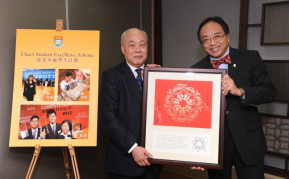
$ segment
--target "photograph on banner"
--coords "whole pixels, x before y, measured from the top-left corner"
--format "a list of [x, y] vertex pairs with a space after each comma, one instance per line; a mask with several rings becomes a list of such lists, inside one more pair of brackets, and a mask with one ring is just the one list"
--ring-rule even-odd
[[42, 140], [55, 139], [88, 139], [89, 119], [89, 105], [21, 105], [18, 139], [38, 139]]
[[23, 69], [22, 80], [22, 86], [23, 96], [22, 101], [54, 101], [55, 81], [55, 69], [37, 69], [31, 68], [29, 69], [25, 68]]
[[59, 69], [58, 83], [59, 89], [58, 87], [58, 92], [57, 101], [89, 101], [90, 97], [90, 69]]

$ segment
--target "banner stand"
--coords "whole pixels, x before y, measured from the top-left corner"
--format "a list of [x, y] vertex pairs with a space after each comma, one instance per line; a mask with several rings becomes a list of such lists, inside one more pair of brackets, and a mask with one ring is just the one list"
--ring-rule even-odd
[[33, 152], [33, 157], [30, 165], [25, 179], [30, 179], [33, 173], [35, 166], [36, 163], [40, 152], [41, 150], [41, 146], [38, 144], [36, 144], [34, 154]]
[[62, 19], [57, 19], [56, 22], [56, 31], [60, 31], [64, 30], [64, 20]]
[[[41, 150], [41, 147], [38, 143], [35, 147], [35, 151], [34, 151], [32, 160], [29, 167], [27, 174], [25, 179], [31, 179], [37, 161]], [[80, 179], [80, 177], [77, 162], [74, 147], [70, 144], [69, 143], [68, 147], [71, 158], [72, 166], [73, 166], [74, 178], [76, 179]], [[63, 156], [64, 160], [65, 170], [64, 169], [67, 179], [70, 179], [71, 177], [71, 168], [69, 162], [68, 156], [68, 152], [67, 147], [62, 147], [63, 152]]]
[[[25, 179], [31, 179], [34, 169], [40, 153], [41, 149], [41, 148], [40, 144], [36, 144], [34, 154], [33, 152], [33, 157], [31, 162]], [[74, 147], [70, 144], [68, 144], [69, 154], [70, 152], [72, 167], [73, 165], [74, 177], [76, 179], [80, 179], [80, 177], [77, 162]], [[65, 172], [67, 179], [70, 179], [71, 177], [71, 168], [69, 162], [68, 156], [68, 152], [67, 147], [62, 147], [64, 162], [65, 168]], [[56, 22], [56, 31], [60, 31], [64, 30], [64, 20], [62, 19], [57, 19]]]
[[[80, 177], [77, 163], [76, 156], [74, 148], [70, 143], [68, 146], [70, 153], [72, 165], [73, 166], [74, 176], [75, 179], [80, 179]], [[67, 148], [66, 147], [62, 147], [65, 148], [67, 151]], [[69, 167], [69, 163], [67, 163], [68, 165]]]
[[63, 154], [64, 164], [64, 170], [67, 178], [70, 179], [71, 175], [71, 168], [69, 162], [68, 156], [68, 152], [66, 147], [62, 147]]

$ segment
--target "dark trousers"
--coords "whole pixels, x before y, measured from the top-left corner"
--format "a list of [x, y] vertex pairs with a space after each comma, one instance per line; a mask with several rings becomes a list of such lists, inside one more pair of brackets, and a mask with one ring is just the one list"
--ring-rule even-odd
[[28, 101], [33, 101], [34, 99], [34, 94], [30, 94], [26, 95], [27, 102]]
[[249, 166], [245, 165], [240, 156], [235, 146], [230, 130], [226, 131], [225, 132], [225, 136], [224, 157], [224, 166], [223, 170], [209, 169], [208, 170], [208, 174], [210, 179], [231, 179], [232, 171], [233, 164], [236, 170], [237, 176], [238, 179], [264, 179], [264, 164], [263, 160], [251, 166]]
[[109, 177], [107, 178], [112, 179], [159, 179], [159, 175], [157, 175], [154, 171], [153, 167], [151, 166], [146, 166], [145, 172], [140, 176], [136, 177], [131, 177], [125, 176], [114, 174], [109, 172], [108, 175]]

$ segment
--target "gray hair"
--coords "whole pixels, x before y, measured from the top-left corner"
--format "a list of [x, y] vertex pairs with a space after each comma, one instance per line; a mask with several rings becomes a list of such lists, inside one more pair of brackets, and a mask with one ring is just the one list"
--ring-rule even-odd
[[135, 29], [140, 30], [138, 31], [142, 32], [145, 36], [148, 43], [148, 37], [145, 31], [141, 30], [137, 28], [131, 28], [127, 30], [122, 33], [121, 38], [121, 42], [120, 40], [122, 46], [124, 42], [124, 37], [128, 31]]

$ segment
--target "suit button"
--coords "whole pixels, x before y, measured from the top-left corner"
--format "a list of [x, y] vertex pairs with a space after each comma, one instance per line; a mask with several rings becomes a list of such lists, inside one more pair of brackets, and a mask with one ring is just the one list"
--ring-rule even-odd
[[226, 111], [226, 114], [229, 114], [230, 112], [231, 111]]

